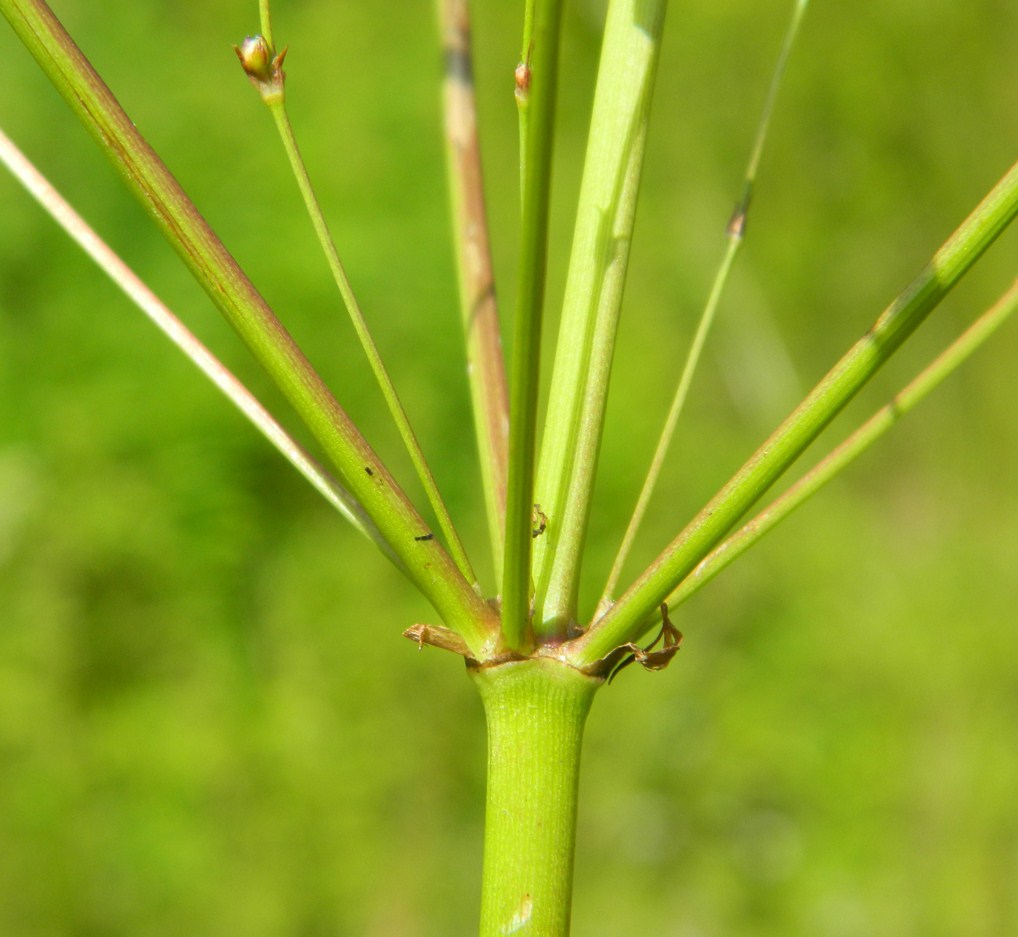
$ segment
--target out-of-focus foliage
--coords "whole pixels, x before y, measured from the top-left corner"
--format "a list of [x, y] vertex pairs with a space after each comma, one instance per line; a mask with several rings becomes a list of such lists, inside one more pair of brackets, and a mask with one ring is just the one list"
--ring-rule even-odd
[[[452, 656], [418, 651], [398, 634], [429, 612], [386, 562], [345, 527], [92, 268], [8, 178], [0, 179], [0, 933], [16, 935], [446, 935], [472, 932], [478, 896], [484, 749], [481, 710]], [[1016, 334], [1013, 327], [844, 478], [675, 616], [687, 642], [666, 674], [625, 673], [594, 705], [582, 787], [575, 917], [576, 935], [1006, 935], [1018, 932], [1018, 718]], [[638, 558], [647, 560], [869, 323], [1018, 154], [1018, 7], [1004, 0], [814, 4], [795, 55], [760, 176], [745, 248]], [[396, 4], [310, 1], [276, 7], [277, 38], [288, 45], [290, 109], [342, 253], [451, 504], [479, 556], [486, 544], [470, 439], [445, 207], [433, 10], [424, 0]], [[254, 1], [65, 0], [54, 5], [123, 102], [384, 453], [396, 451], [262, 109], [228, 47], [257, 26]], [[671, 10], [587, 569], [590, 601], [611, 558], [711, 276], [790, 3], [698, 0]], [[4, 25], [0, 122], [133, 266], [277, 408], [274, 396]], [[516, 204], [513, 87], [520, 9], [505, 1], [477, 4], [478, 73], [502, 301], [510, 308]], [[603, 3], [569, 5], [551, 297], [560, 295]], [[1009, 234], [837, 427], [862, 418], [994, 297], [1018, 271]]]

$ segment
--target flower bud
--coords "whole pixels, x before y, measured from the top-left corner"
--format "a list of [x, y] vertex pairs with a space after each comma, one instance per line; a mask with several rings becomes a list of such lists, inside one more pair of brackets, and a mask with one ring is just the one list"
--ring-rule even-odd
[[240, 45], [234, 48], [245, 71], [254, 81], [261, 83], [271, 82], [273, 78], [273, 52], [268, 43], [261, 35], [246, 37]]
[[282, 65], [286, 53], [285, 49], [277, 55], [263, 36], [258, 35], [245, 38], [241, 45], [234, 48], [245, 72], [266, 102], [271, 103], [281, 100], [283, 96], [285, 76]]

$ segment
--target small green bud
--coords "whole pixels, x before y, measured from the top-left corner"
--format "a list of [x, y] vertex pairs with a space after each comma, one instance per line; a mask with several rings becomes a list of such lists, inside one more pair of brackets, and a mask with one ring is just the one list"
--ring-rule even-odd
[[272, 65], [273, 53], [266, 40], [260, 35], [246, 37], [240, 45], [234, 48], [246, 73], [254, 80], [260, 82], [268, 82], [272, 80], [273, 74]]
[[286, 54], [286, 50], [277, 55], [262, 35], [247, 36], [240, 45], [234, 48], [244, 70], [265, 100], [269, 101], [282, 96], [285, 77], [282, 67], [283, 60]]

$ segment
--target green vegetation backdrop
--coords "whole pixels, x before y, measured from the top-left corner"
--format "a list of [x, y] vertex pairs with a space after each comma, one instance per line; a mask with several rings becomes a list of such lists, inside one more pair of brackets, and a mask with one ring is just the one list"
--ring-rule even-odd
[[[482, 711], [457, 659], [399, 638], [429, 610], [302, 482], [6, 178], [0, 178], [0, 933], [22, 937], [324, 934], [418, 937], [471, 933], [476, 917], [484, 781]], [[676, 616], [687, 642], [666, 674], [625, 673], [594, 705], [582, 781], [574, 933], [585, 936], [1008, 935], [1018, 932], [1018, 584], [1017, 336], [1013, 324], [879, 448]], [[1018, 7], [1011, 0], [814, 2], [792, 64], [759, 180], [747, 241], [638, 558], [649, 558], [871, 321], [1018, 154]], [[274, 25], [288, 57], [290, 111], [353, 282], [474, 554], [487, 548], [470, 434], [446, 215], [432, 3], [277, 2]], [[53, 7], [383, 453], [398, 451], [306, 223], [269, 121], [229, 48], [258, 25], [254, 0], [55, 0]], [[722, 237], [791, 1], [675, 2], [665, 45], [586, 579], [591, 602], [614, 552], [722, 246]], [[282, 414], [277, 399], [5, 26], [0, 31], [0, 122], [135, 269]], [[511, 308], [516, 188], [513, 88], [521, 4], [479, 0], [475, 15], [484, 140], [503, 307]], [[568, 4], [551, 297], [560, 293], [604, 3]], [[1015, 234], [1008, 234], [833, 431], [863, 419], [1018, 273]]]

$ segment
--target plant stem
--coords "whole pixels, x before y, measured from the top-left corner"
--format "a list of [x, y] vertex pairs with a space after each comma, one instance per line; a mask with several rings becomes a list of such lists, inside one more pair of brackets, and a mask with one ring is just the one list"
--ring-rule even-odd
[[402, 563], [359, 504], [271, 415], [251, 393], [165, 305], [73, 209], [0, 130], [0, 159], [61, 227], [96, 263], [124, 293], [215, 385], [262, 434], [316, 489], [338, 511], [361, 533], [376, 544], [397, 566], [402, 567]]
[[450, 553], [461, 574], [476, 587], [477, 581], [458, 532], [455, 527], [402, 402], [378, 350], [338, 253], [334, 240], [318, 201], [286, 110], [283, 78], [279, 82], [279, 93], [263, 96], [275, 124], [316, 235], [357, 337], [431, 507]]
[[1014, 165], [933, 257], [928, 264], [860, 339], [627, 591], [590, 629], [563, 649], [563, 658], [580, 667], [591, 667], [621, 645], [640, 637], [650, 616], [742, 516], [810, 444], [846, 404], [907, 339], [1018, 213], [1018, 164]]
[[544, 300], [553, 136], [562, 0], [528, 0], [525, 18], [522, 60], [516, 74], [516, 98], [519, 110], [521, 149], [521, 246], [510, 377], [510, 417], [505, 546], [502, 588], [502, 634], [508, 646], [521, 651], [531, 642], [531, 568], [536, 420], [540, 371], [541, 328]]
[[488, 729], [488, 779], [480, 937], [564, 937], [569, 933], [579, 769], [583, 730], [592, 699], [601, 682], [550, 659], [534, 659], [471, 671], [484, 703]]
[[994, 304], [897, 395], [782, 494], [709, 554], [666, 600], [672, 609], [704, 586], [767, 533], [868, 449], [974, 353], [1018, 308], [1018, 280]]
[[575, 622], [578, 579], [604, 417], [612, 357], [633, 228], [651, 98], [666, 5], [665, 0], [612, 0], [608, 11], [552, 379], [535, 496], [547, 518], [547, 527], [535, 546], [535, 634], [542, 640], [564, 639]]
[[466, 339], [467, 368], [494, 566], [501, 591], [505, 528], [509, 411], [508, 396], [485, 207], [474, 88], [468, 0], [439, 0], [444, 63], [444, 102], [446, 151], [461, 311]]
[[486, 659], [499, 651], [494, 612], [459, 572], [400, 487], [217, 236], [143, 137], [43, 0], [0, 0], [0, 10], [84, 125], [100, 145], [195, 277], [293, 406], [340, 473], [340, 477], [378, 527], [412, 579], [447, 624], [463, 636], [477, 658]]
[[260, 32], [270, 49], [275, 48], [271, 23], [270, 6], [270, 0], [259, 0], [259, 8]]
[[649, 468], [597, 607], [597, 614], [601, 614], [611, 606], [623, 567], [628, 557], [666, 460], [679, 418], [683, 410], [686, 398], [730, 271], [743, 239], [745, 208], [748, 202], [740, 204], [726, 230], [727, 241], [724, 255], [714, 279], [709, 297], [702, 313]]
[[750, 204], [752, 200], [756, 177], [782, 78], [809, 0], [797, 0], [778, 58], [761, 114], [744, 178], [742, 193], [726, 227], [726, 247], [695, 333], [648, 471], [598, 605], [598, 614], [603, 613], [613, 603], [619, 578], [645, 514], [665, 461], [709, 332], [736, 256], [743, 244]]

